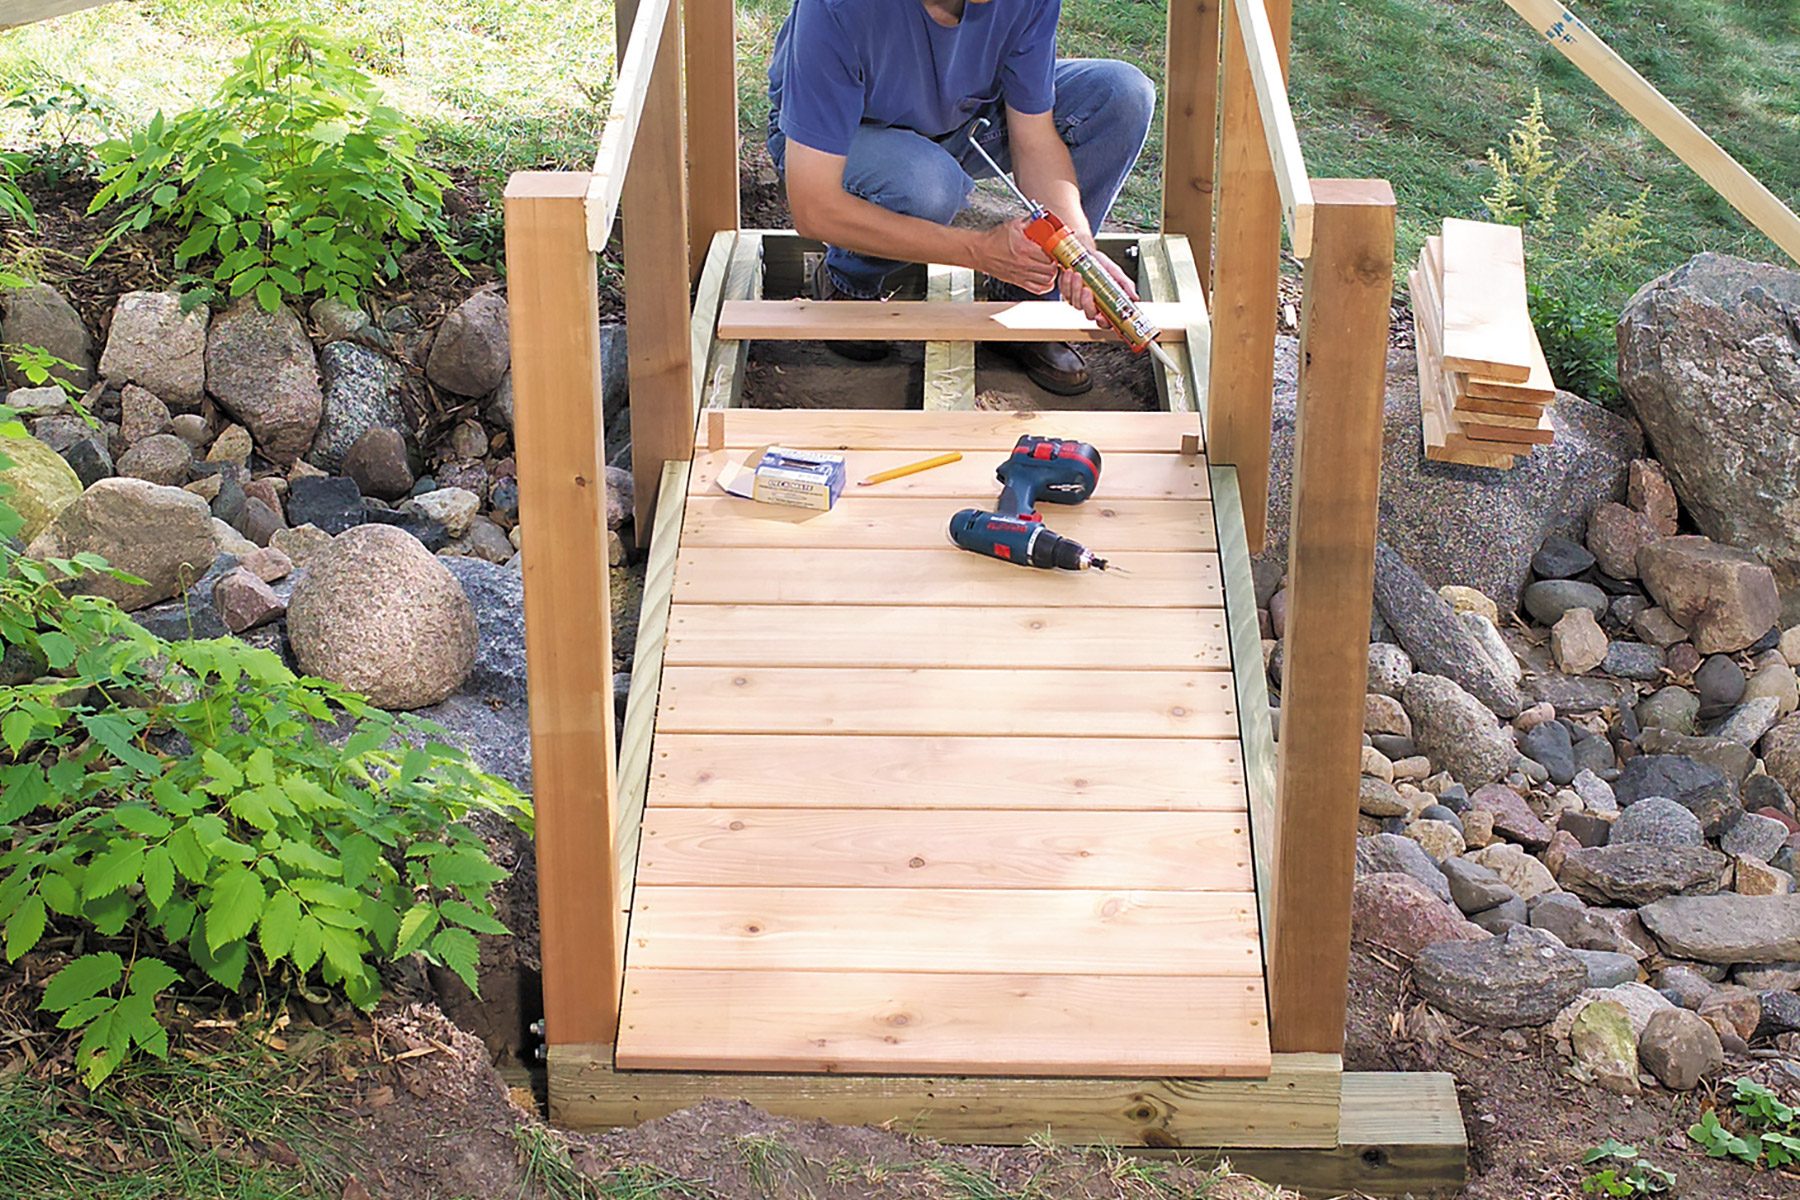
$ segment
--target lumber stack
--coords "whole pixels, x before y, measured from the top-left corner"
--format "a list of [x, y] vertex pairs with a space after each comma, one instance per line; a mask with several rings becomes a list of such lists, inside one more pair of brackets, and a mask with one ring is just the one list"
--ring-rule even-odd
[[1446, 218], [1441, 236], [1429, 238], [1410, 277], [1415, 326], [1425, 455], [1429, 460], [1509, 470], [1536, 445], [1549, 444], [1555, 434], [1547, 411], [1556, 389], [1528, 310], [1521, 231], [1515, 226]]

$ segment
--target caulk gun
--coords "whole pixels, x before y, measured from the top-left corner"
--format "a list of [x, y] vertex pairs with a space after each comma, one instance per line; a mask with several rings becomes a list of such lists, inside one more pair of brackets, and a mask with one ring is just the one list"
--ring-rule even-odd
[[1100, 314], [1137, 354], [1147, 350], [1172, 373], [1180, 371], [1172, 357], [1155, 342], [1160, 331], [1148, 321], [1137, 305], [1094, 255], [1078, 239], [1055, 213], [1024, 195], [1010, 174], [1001, 170], [975, 136], [990, 124], [987, 118], [979, 118], [970, 129], [971, 146], [1030, 212], [1024, 233], [1056, 263], [1077, 275], [1093, 293]]

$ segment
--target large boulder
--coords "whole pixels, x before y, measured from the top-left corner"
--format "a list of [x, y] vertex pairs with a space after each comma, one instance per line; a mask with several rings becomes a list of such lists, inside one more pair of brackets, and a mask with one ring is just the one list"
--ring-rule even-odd
[[1703, 655], [1741, 651], [1765, 636], [1779, 621], [1781, 610], [1774, 574], [1755, 554], [1696, 535], [1667, 538], [1644, 546], [1638, 555], [1638, 568], [1647, 590], [1669, 617], [1688, 630], [1696, 649]]
[[408, 425], [399, 395], [404, 373], [394, 361], [370, 348], [348, 341], [336, 341], [323, 346], [318, 357], [322, 381], [322, 412], [307, 460], [330, 473], [339, 472], [349, 451], [364, 434], [377, 426], [400, 431]]
[[388, 709], [417, 709], [440, 702], [462, 685], [475, 663], [477, 630], [474, 612], [461, 584], [415, 537], [391, 526], [368, 524], [345, 531], [309, 562], [290, 599], [287, 630], [300, 668], [365, 693], [373, 703]]
[[1355, 880], [1352, 906], [1353, 936], [1412, 957], [1429, 945], [1448, 940], [1473, 941], [1484, 940], [1490, 935], [1467, 920], [1453, 904], [1438, 898], [1412, 877], [1397, 872], [1362, 875]]
[[1523, 706], [1518, 686], [1498, 670], [1493, 657], [1448, 602], [1433, 589], [1391, 547], [1377, 543], [1374, 588], [1375, 606], [1411, 658], [1414, 669], [1450, 678], [1502, 717], [1512, 718]]
[[1422, 672], [1411, 676], [1403, 690], [1404, 707], [1412, 722], [1418, 750], [1467, 788], [1477, 788], [1505, 777], [1519, 756], [1509, 729], [1501, 725], [1492, 711], [1449, 678]]
[[434, 339], [427, 361], [427, 375], [434, 384], [457, 395], [479, 397], [493, 393], [500, 385], [511, 363], [507, 303], [503, 295], [489, 291], [471, 296], [446, 318]]
[[0, 438], [0, 491], [0, 500], [18, 513], [24, 523], [19, 536], [27, 542], [36, 537], [60, 513], [81, 495], [84, 486], [76, 473], [56, 451], [37, 438]]
[[[1423, 456], [1415, 356], [1410, 348], [1390, 354], [1385, 406], [1379, 535], [1434, 585], [1459, 584], [1476, 588], [1510, 610], [1528, 581], [1530, 559], [1549, 534], [1581, 541], [1592, 509], [1602, 502], [1625, 498], [1629, 462], [1643, 455], [1643, 439], [1632, 422], [1570, 394], [1560, 392], [1550, 410], [1556, 441], [1536, 448], [1511, 471], [1495, 471], [1429, 462]], [[1271, 454], [1270, 555], [1285, 559], [1290, 509], [1296, 391], [1297, 341], [1285, 337], [1278, 342]]]
[[[11, 347], [33, 346], [73, 365], [73, 370], [60, 366], [52, 368], [51, 375], [84, 389], [90, 384], [95, 363], [93, 340], [84, 322], [60, 292], [46, 284], [36, 283], [1, 293], [5, 314], [0, 320], [0, 345]], [[30, 384], [21, 369], [9, 360], [5, 365], [5, 381], [8, 387], [19, 388]]]
[[474, 558], [457, 557], [439, 559], [462, 585], [473, 607], [479, 636], [477, 656], [469, 676], [451, 696], [419, 713], [446, 729], [451, 741], [467, 751], [482, 768], [526, 789], [530, 787], [531, 752], [527, 705], [522, 577], [517, 569]]
[[316, 358], [310, 341], [297, 315], [285, 305], [272, 314], [266, 311], [251, 297], [244, 297], [214, 321], [205, 356], [207, 389], [224, 409], [248, 428], [263, 456], [280, 465], [288, 465], [311, 447], [322, 413], [322, 393]]
[[1756, 896], [1723, 894], [1703, 896], [1673, 896], [1641, 907], [1638, 916], [1670, 957], [1717, 964], [1778, 963], [1800, 960], [1800, 895]]
[[184, 313], [180, 295], [163, 292], [134, 292], [121, 296], [115, 305], [107, 341], [99, 363], [100, 374], [115, 387], [134, 383], [149, 391], [178, 413], [199, 410], [205, 393], [206, 365], [205, 355], [210, 311], [203, 303]]
[[1800, 272], [1709, 252], [1646, 285], [1625, 306], [1618, 329], [1620, 387], [1624, 397], [1640, 421], [1691, 519], [1706, 535], [1756, 552], [1772, 565], [1785, 593], [1788, 623], [1800, 619], [1800, 345], [1794, 330], [1800, 318]]
[[97, 482], [65, 509], [28, 547], [32, 558], [71, 557], [80, 553], [96, 553], [117, 569], [145, 581], [138, 585], [97, 573], [84, 574], [71, 586], [75, 591], [109, 598], [130, 612], [180, 594], [184, 588], [207, 573], [218, 554], [209, 505], [201, 497], [180, 489], [129, 478], [111, 478]]
[[1414, 962], [1414, 981], [1421, 996], [1433, 1005], [1463, 1019], [1494, 1028], [1545, 1025], [1586, 988], [1588, 972], [1582, 960], [1550, 934], [1527, 926], [1517, 926], [1484, 941], [1444, 941], [1425, 948]]

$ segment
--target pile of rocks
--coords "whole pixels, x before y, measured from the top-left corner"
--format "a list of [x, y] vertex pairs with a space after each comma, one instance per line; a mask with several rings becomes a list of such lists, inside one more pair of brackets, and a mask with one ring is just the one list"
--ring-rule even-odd
[[[1432, 1006], [1485, 1027], [1549, 1026], [1583, 1078], [1628, 1093], [1650, 1083], [1688, 1089], [1757, 1039], [1800, 1053], [1800, 895], [1794, 894], [1800, 827], [1791, 794], [1800, 787], [1800, 627], [1781, 633], [1776, 581], [1756, 556], [1680, 531], [1677, 498], [1654, 461], [1632, 462], [1627, 502], [1596, 507], [1582, 543], [1550, 537], [1538, 551], [1518, 619], [1470, 587], [1432, 588], [1388, 547], [1378, 549], [1375, 626], [1369, 656], [1354, 913], [1357, 936], [1413, 958], [1415, 987]], [[1268, 568], [1260, 578], [1271, 685], [1280, 686], [1286, 596]]]

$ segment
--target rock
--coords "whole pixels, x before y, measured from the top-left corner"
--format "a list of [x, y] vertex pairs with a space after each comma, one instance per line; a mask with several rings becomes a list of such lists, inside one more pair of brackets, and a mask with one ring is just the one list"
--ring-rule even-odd
[[415, 497], [407, 502], [404, 508], [442, 523], [452, 538], [462, 536], [477, 513], [480, 499], [473, 493], [460, 488], [447, 487]]
[[472, 670], [476, 652], [476, 625], [472, 606], [460, 583], [418, 541], [402, 531], [378, 525], [362, 525], [346, 531], [312, 559], [293, 591], [288, 617], [288, 633], [301, 669], [366, 693], [374, 704], [391, 709], [415, 709], [440, 702], [457, 689]]
[[1782, 784], [1769, 774], [1751, 776], [1742, 782], [1741, 798], [1745, 808], [1750, 811], [1761, 811], [1765, 809], [1773, 809], [1790, 817], [1795, 815], [1795, 806]]
[[1733, 798], [1725, 776], [1715, 767], [1679, 755], [1643, 754], [1627, 760], [1613, 788], [1622, 807], [1627, 807], [1648, 796], [1661, 796], [1674, 800], [1696, 814], [1709, 838], [1718, 836], [1741, 809]]
[[270, 507], [259, 497], [248, 497], [245, 502], [242, 524], [245, 536], [255, 545], [261, 547], [268, 546], [276, 534], [286, 528], [286, 523], [280, 512]]
[[499, 293], [488, 291], [474, 294], [448, 315], [435, 336], [427, 362], [427, 375], [436, 386], [461, 396], [482, 397], [492, 393], [500, 384], [510, 364], [507, 302]]
[[260, 547], [241, 555], [241, 566], [266, 583], [274, 583], [288, 576], [295, 567], [286, 552], [274, 547]]
[[1701, 663], [1702, 657], [1690, 642], [1682, 641], [1668, 648], [1666, 655], [1666, 665], [1671, 675], [1677, 678], [1690, 677]]
[[1548, 892], [1530, 901], [1530, 924], [1553, 934], [1565, 945], [1573, 949], [1625, 953], [1630, 944], [1613, 924], [1606, 920], [1598, 911], [1589, 909], [1578, 897], [1561, 892]]
[[472, 556], [502, 565], [510, 560], [516, 552], [506, 535], [497, 525], [483, 517], [475, 517], [464, 536], [447, 543], [438, 553], [448, 556]]
[[1765, 861], [1752, 857], [1740, 857], [1735, 860], [1733, 872], [1733, 890], [1739, 894], [1749, 896], [1772, 896], [1787, 895], [1795, 890], [1795, 878], [1791, 872], [1770, 865]]
[[1607, 674], [1640, 682], [1655, 682], [1661, 678], [1665, 660], [1664, 654], [1657, 647], [1639, 642], [1614, 641], [1609, 645], [1601, 669]]
[[107, 341], [99, 363], [100, 374], [117, 387], [134, 382], [159, 398], [175, 412], [192, 412], [200, 409], [206, 385], [206, 349], [210, 310], [200, 303], [184, 314], [180, 295], [160, 292], [134, 292], [121, 296], [115, 305]]
[[1435, 1006], [1462, 1019], [1490, 1027], [1519, 1027], [1545, 1024], [1585, 988], [1587, 973], [1584, 964], [1550, 935], [1521, 925], [1479, 942], [1442, 941], [1421, 950], [1414, 963], [1414, 981], [1422, 997]]
[[1411, 722], [1400, 699], [1390, 696], [1369, 692], [1365, 697], [1364, 722], [1364, 732], [1370, 734], [1387, 734], [1409, 738], [1412, 734]]
[[307, 458], [328, 473], [347, 473], [345, 458], [357, 441], [373, 428], [384, 427], [397, 432], [407, 425], [399, 393], [405, 374], [395, 362], [377, 351], [351, 341], [334, 341], [321, 348], [318, 358], [322, 392], [320, 420]]
[[1390, 873], [1361, 876], [1355, 880], [1352, 906], [1353, 936], [1413, 957], [1429, 945], [1449, 940], [1466, 941], [1484, 939], [1489, 935], [1468, 922], [1456, 908], [1434, 896], [1410, 876]]
[[1666, 953], [1674, 957], [1712, 963], [1771, 963], [1800, 960], [1800, 895], [1772, 896], [1750, 896], [1724, 894], [1709, 896], [1674, 896], [1643, 907], [1639, 916]]
[[1496, 625], [1485, 617], [1472, 613], [1461, 613], [1461, 619], [1485, 654], [1490, 663], [1503, 679], [1516, 686], [1522, 678], [1522, 669], [1517, 659], [1512, 655]]
[[1632, 622], [1633, 631], [1644, 641], [1658, 648], [1665, 650], [1679, 642], [1686, 641], [1687, 631], [1673, 620], [1663, 608], [1653, 606], [1640, 613]]
[[1583, 770], [1577, 774], [1571, 785], [1589, 812], [1600, 814], [1615, 814], [1620, 811], [1612, 786], [1591, 770]]
[[1661, 797], [1645, 797], [1627, 808], [1613, 825], [1610, 841], [1613, 845], [1632, 843], [1666, 846], [1700, 847], [1707, 844], [1699, 822], [1691, 811], [1674, 801]]
[[1644, 1066], [1665, 1086], [1678, 1091], [1688, 1091], [1698, 1086], [1705, 1078], [1722, 1069], [1724, 1062], [1723, 1050], [1716, 1032], [1708, 1022], [1694, 1013], [1680, 1008], [1661, 1010], [1650, 1018], [1638, 1043], [1639, 1056]]
[[167, 405], [152, 393], [134, 384], [126, 384], [121, 392], [120, 401], [121, 406], [120, 435], [127, 446], [133, 446], [149, 437], [173, 431], [173, 418]]
[[487, 455], [489, 447], [487, 435], [480, 422], [473, 419], [466, 419], [452, 428], [449, 439], [450, 452], [457, 459], [481, 459]]
[[254, 449], [253, 439], [249, 431], [240, 425], [230, 424], [225, 427], [214, 440], [206, 455], [206, 462], [230, 464], [241, 467], [246, 467]]
[[1546, 768], [1552, 781], [1560, 785], [1572, 783], [1576, 773], [1573, 755], [1573, 744], [1568, 728], [1559, 722], [1551, 721], [1537, 726], [1526, 733], [1520, 741], [1520, 748], [1526, 755]]
[[1674, 684], [1660, 689], [1640, 702], [1635, 709], [1635, 717], [1640, 727], [1646, 730], [1659, 729], [1690, 737], [1696, 734], [1700, 699], [1693, 693]]
[[222, 556], [239, 558], [259, 549], [255, 542], [245, 537], [230, 525], [214, 516], [211, 522], [218, 552]]
[[334, 536], [309, 523], [302, 523], [291, 528], [280, 530], [271, 535], [269, 546], [286, 554], [296, 568], [303, 567], [316, 555], [329, 547]]
[[[452, 540], [441, 523], [411, 510], [397, 511], [371, 507], [366, 510], [368, 520], [401, 529], [413, 536], [434, 553], [449, 550]], [[467, 552], [465, 546], [458, 552]]]
[[1722, 853], [1736, 857], [1756, 859], [1768, 864], [1786, 844], [1789, 835], [1788, 827], [1780, 821], [1752, 813], [1743, 813], [1733, 822], [1719, 842]]
[[1545, 865], [1518, 846], [1504, 843], [1497, 843], [1472, 852], [1468, 857], [1494, 872], [1524, 900], [1529, 901], [1540, 895], [1558, 890], [1558, 883]]
[[1580, 949], [1571, 947], [1571, 952], [1581, 959], [1588, 971], [1588, 988], [1604, 989], [1636, 981], [1639, 975], [1638, 960], [1631, 955], [1614, 951]]
[[1712, 731], [1712, 736], [1721, 740], [1735, 742], [1747, 747], [1754, 747], [1775, 724], [1779, 718], [1779, 700], [1765, 696], [1742, 703]]
[[299, 318], [285, 305], [272, 314], [262, 309], [252, 296], [238, 300], [215, 320], [206, 346], [206, 389], [219, 401], [220, 406], [248, 428], [263, 456], [278, 465], [287, 466], [311, 447], [322, 413], [322, 396], [317, 359]]
[[1373, 746], [1369, 745], [1362, 748], [1360, 769], [1362, 774], [1390, 784], [1394, 781], [1394, 771], [1392, 762]]
[[89, 487], [100, 480], [112, 476], [115, 472], [115, 465], [111, 455], [101, 438], [96, 436], [83, 438], [75, 442], [62, 452], [62, 456], [80, 480], [84, 488]]
[[1382, 833], [1357, 839], [1355, 871], [1358, 876], [1391, 873], [1404, 874], [1419, 883], [1438, 899], [1448, 902], [1452, 900], [1452, 891], [1444, 875], [1416, 842], [1398, 834]]
[[[510, 366], [497, 387], [484, 410], [484, 414], [491, 423], [509, 432], [514, 429], [514, 396], [512, 374]], [[610, 385], [612, 381], [608, 380], [605, 384]]]
[[1473, 614], [1483, 617], [1491, 624], [1498, 624], [1499, 618], [1498, 607], [1494, 601], [1476, 589], [1459, 585], [1446, 585], [1438, 589], [1439, 594], [1458, 614]]
[[1523, 900], [1515, 897], [1493, 907], [1470, 915], [1470, 922], [1492, 934], [1499, 934], [1516, 925], [1526, 924], [1526, 906]]
[[1568, 611], [1579, 608], [1589, 609], [1595, 617], [1606, 612], [1610, 603], [1604, 591], [1592, 584], [1576, 580], [1554, 579], [1538, 581], [1524, 590], [1523, 604], [1530, 616], [1539, 623], [1548, 626], [1555, 626]]
[[1672, 536], [1678, 532], [1679, 509], [1676, 494], [1661, 464], [1652, 459], [1642, 459], [1631, 462], [1628, 472], [1627, 500], [1631, 507], [1649, 519], [1658, 536]]
[[1720, 890], [1730, 860], [1707, 847], [1671, 846], [1613, 841], [1603, 847], [1579, 849], [1567, 855], [1556, 878], [1562, 886], [1593, 903], [1616, 903], [1639, 906], [1676, 894], [1709, 894]]
[[[94, 366], [94, 344], [85, 323], [59, 291], [43, 283], [29, 283], [3, 291], [4, 314], [0, 319], [0, 345], [11, 347], [37, 347], [70, 364], [72, 368], [58, 366], [51, 368], [51, 375], [84, 390], [90, 385]], [[8, 387], [23, 388], [31, 384], [19, 366], [7, 360], [3, 379]]]
[[1364, 777], [1359, 782], [1359, 810], [1365, 814], [1377, 818], [1400, 817], [1408, 815], [1410, 809], [1393, 785], [1374, 778]]
[[356, 305], [347, 303], [334, 297], [321, 297], [313, 302], [307, 314], [326, 339], [334, 341], [351, 337], [371, 327], [371, 319], [367, 313]]
[[1631, 594], [1615, 596], [1611, 599], [1604, 623], [1609, 630], [1629, 630], [1637, 617], [1653, 606], [1645, 596]]
[[1544, 541], [1531, 560], [1531, 570], [1542, 580], [1570, 579], [1585, 573], [1596, 565], [1595, 556], [1580, 544], [1562, 536], [1551, 536]]
[[1704, 661], [1694, 675], [1694, 683], [1703, 704], [1711, 711], [1722, 711], [1736, 705], [1743, 699], [1747, 686], [1747, 679], [1742, 669], [1728, 654], [1713, 654]]
[[1493, 871], [1472, 859], [1451, 856], [1439, 864], [1443, 877], [1448, 883], [1451, 899], [1461, 911], [1468, 914], [1479, 913], [1518, 898], [1516, 892]]
[[41, 386], [17, 388], [5, 394], [5, 402], [18, 417], [28, 420], [69, 413], [68, 395], [56, 383]]
[[218, 580], [213, 592], [213, 602], [226, 628], [235, 635], [284, 615], [287, 606], [268, 583], [254, 573], [240, 566]]
[[1742, 650], [1756, 642], [1774, 626], [1781, 615], [1774, 574], [1754, 554], [1698, 536], [1677, 536], [1646, 545], [1639, 555], [1639, 569], [1648, 591], [1672, 618], [1690, 631], [1695, 647], [1704, 654]]
[[522, 787], [530, 786], [530, 744], [527, 714], [522, 580], [519, 571], [476, 559], [461, 558], [440, 560], [462, 585], [474, 608], [479, 635], [475, 666], [461, 688], [444, 701], [418, 713], [449, 731], [449, 739], [469, 752], [481, 767]]
[[1760, 748], [1767, 773], [1789, 794], [1800, 792], [1800, 717], [1791, 717], [1780, 722], [1763, 737]]
[[1582, 811], [1563, 812], [1557, 822], [1557, 830], [1570, 833], [1579, 846], [1590, 847], [1608, 844], [1612, 831], [1612, 821], [1606, 817]]
[[1467, 847], [1459, 828], [1451, 823], [1421, 817], [1410, 823], [1405, 830], [1405, 836], [1419, 844], [1434, 861], [1441, 862], [1464, 852]]
[[1744, 694], [1746, 700], [1768, 698], [1776, 701], [1778, 716], [1788, 716], [1800, 709], [1800, 676], [1784, 661], [1770, 661], [1759, 667], [1748, 682]]
[[1421, 752], [1466, 786], [1479, 787], [1504, 777], [1518, 754], [1509, 731], [1496, 719], [1494, 712], [1448, 678], [1420, 672], [1409, 679], [1403, 691], [1404, 706], [1413, 724], [1413, 735]]
[[1733, 972], [1734, 983], [1759, 993], [1770, 990], [1780, 990], [1795, 991], [1800, 990], [1800, 961], [1752, 966], [1741, 966]]
[[1571, 1029], [1570, 1040], [1578, 1070], [1606, 1090], [1625, 1095], [1640, 1094], [1636, 1041], [1625, 1009], [1613, 1001], [1601, 1000], [1587, 1005], [1577, 1016]]
[[364, 431], [341, 458], [343, 473], [355, 482], [362, 494], [392, 501], [409, 495], [413, 482], [405, 440], [397, 430], [384, 426], [374, 426]]
[[336, 535], [364, 523], [366, 518], [361, 492], [354, 480], [338, 477], [305, 477], [291, 481], [287, 508], [289, 525], [313, 525], [328, 534]]
[[606, 478], [606, 520], [609, 530], [617, 530], [633, 518], [635, 498], [634, 478], [630, 472], [618, 467], [609, 465], [605, 470]]
[[205, 501], [180, 489], [160, 486], [138, 479], [114, 478], [97, 482], [66, 508], [32, 541], [29, 551], [33, 558], [70, 557], [80, 553], [98, 554], [119, 570], [145, 580], [142, 584], [126, 583], [106, 575], [89, 572], [70, 585], [70, 590], [106, 597], [130, 612], [179, 594], [186, 582], [204, 576], [217, 554], [210, 511]]
[[203, 450], [212, 439], [211, 427], [206, 418], [196, 413], [184, 413], [171, 418], [168, 430], [189, 444], [196, 454]]
[[12, 438], [0, 436], [0, 485], [4, 485], [4, 500], [21, 518], [20, 540], [29, 542], [49, 526], [56, 517], [80, 498], [83, 492], [83, 483], [72, 467], [52, 448], [36, 438]]
[[1794, 345], [1793, 314], [1800, 305], [1800, 273], [1721, 255], [1703, 254], [1642, 288], [1626, 306], [1619, 324], [1619, 380], [1624, 396], [1644, 428], [1695, 526], [1713, 538], [1762, 553], [1778, 570], [1781, 586], [1800, 596], [1800, 540], [1792, 512], [1770, 498], [1800, 495], [1800, 350]]
[[1707, 997], [1696, 1011], [1701, 1018], [1708, 1021], [1721, 1036], [1729, 1032], [1746, 1042], [1754, 1036], [1761, 1023], [1762, 1011], [1759, 995], [1737, 985], [1723, 985]]
[[1373, 642], [1368, 646], [1368, 692], [1391, 696], [1399, 696], [1407, 679], [1415, 672], [1411, 657], [1399, 646], [1391, 643]]
[[1638, 551], [1661, 536], [1652, 520], [1646, 515], [1624, 505], [1608, 502], [1597, 507], [1589, 519], [1587, 547], [1594, 555], [1600, 570], [1615, 579], [1626, 580], [1636, 577]]
[[1716, 989], [1714, 983], [1690, 967], [1682, 965], [1670, 965], [1654, 973], [1653, 981], [1659, 992], [1680, 1008], [1693, 1011]]
[[1757, 1038], [1771, 1040], [1781, 1035], [1800, 1031], [1800, 995], [1788, 990], [1772, 990], [1758, 993], [1761, 1012], [1760, 1022], [1755, 1032]]
[[1523, 797], [1506, 785], [1497, 783], [1482, 786], [1470, 797], [1473, 810], [1489, 812], [1493, 815], [1494, 828], [1503, 835], [1529, 848], [1541, 848], [1549, 843], [1552, 833], [1550, 827], [1530, 809]]
[[242, 485], [246, 496], [260, 499], [273, 510], [281, 511], [284, 507], [284, 498], [288, 490], [288, 482], [278, 477], [265, 477], [258, 479], [252, 479]]
[[171, 487], [179, 487], [188, 480], [193, 464], [192, 451], [186, 442], [171, 434], [158, 434], [147, 438], [130, 447], [118, 460], [117, 467], [119, 475]]
[[1637, 746], [1642, 755], [1665, 755], [1687, 757], [1719, 772], [1730, 785], [1740, 784], [1756, 765], [1756, 758], [1749, 748], [1739, 743], [1708, 737], [1689, 737], [1661, 728], [1647, 728], [1637, 738]]

